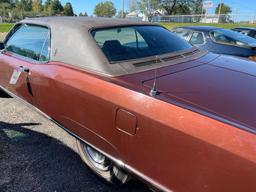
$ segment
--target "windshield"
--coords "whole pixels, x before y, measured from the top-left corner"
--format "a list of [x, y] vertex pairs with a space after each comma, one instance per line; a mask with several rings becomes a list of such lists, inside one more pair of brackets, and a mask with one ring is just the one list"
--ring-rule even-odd
[[92, 35], [110, 62], [115, 62], [141, 58], [171, 53], [188, 49], [192, 47], [189, 43], [179, 38], [166, 29], [162, 27], [158, 26], [130, 26], [128, 27], [121, 27], [104, 29], [100, 29], [92, 31]]
[[221, 41], [229, 43], [231, 43], [239, 45], [255, 45], [256, 47], [256, 39], [250, 37], [235, 31], [223, 29], [218, 29], [211, 32], [212, 37], [217, 41]]

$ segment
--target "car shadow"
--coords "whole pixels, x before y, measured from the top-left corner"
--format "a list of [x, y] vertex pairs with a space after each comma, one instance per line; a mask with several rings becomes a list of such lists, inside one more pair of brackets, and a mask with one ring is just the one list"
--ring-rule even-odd
[[11, 98], [11, 96], [6, 93], [2, 90], [0, 88], [0, 98]]
[[105, 183], [91, 172], [82, 161], [77, 153], [56, 139], [41, 133], [35, 132], [27, 127], [35, 127], [41, 125], [38, 123], [30, 123], [12, 124], [0, 121], [0, 192], [8, 191], [10, 192], [15, 191], [23, 192], [31, 191], [56, 192], [60, 191], [63, 192], [74, 192], [93, 191], [98, 192], [102, 191], [125, 192], [137, 191], [141, 192], [149, 190], [143, 183], [133, 180], [125, 186], [117, 188]]

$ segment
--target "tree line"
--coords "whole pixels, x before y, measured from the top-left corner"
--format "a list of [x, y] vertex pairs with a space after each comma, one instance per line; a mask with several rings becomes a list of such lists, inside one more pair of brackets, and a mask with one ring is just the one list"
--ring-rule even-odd
[[[203, 1], [205, 0], [130, 0], [129, 7], [131, 11], [139, 10], [145, 13], [151, 14], [154, 10], [162, 10], [164, 11], [166, 15], [201, 15], [205, 14], [205, 10], [203, 8]], [[228, 14], [232, 12], [231, 8], [227, 5], [223, 3], [221, 3], [216, 7], [215, 12], [216, 13], [224, 14]]]
[[[0, 0], [0, 15], [4, 20], [6, 22], [11, 22], [16, 21], [22, 19], [26, 17], [45, 16], [75, 16], [72, 5], [69, 1], [64, 5], [61, 4], [60, 0], [46, 0], [43, 4], [42, 0]], [[163, 10], [166, 15], [185, 15], [200, 14], [204, 14], [203, 5], [203, 0], [129, 0], [129, 12], [138, 11], [145, 14], [148, 18], [152, 17], [155, 11], [159, 10]], [[114, 5], [112, 1], [107, 0], [99, 3], [95, 6], [94, 11], [94, 15], [101, 17], [113, 17], [115, 16], [120, 18], [124, 17], [128, 13], [121, 10], [117, 12], [117, 10]], [[217, 6], [215, 13], [227, 14], [232, 12], [231, 8], [226, 5], [222, 3]], [[83, 13], [80, 13], [79, 16], [87, 16], [87, 12]]]
[[74, 16], [74, 13], [72, 5], [69, 1], [64, 5], [63, 6], [59, 0], [46, 0], [43, 4], [42, 0], [1, 0], [0, 5], [0, 16], [7, 22], [17, 21], [26, 17], [45, 16], [57, 16], [55, 15], [64, 16]]
[[[149, 17], [157, 10], [164, 10], [164, 12], [168, 15], [180, 15], [199, 14], [203, 14], [204, 12], [203, 7], [202, 9], [203, 1], [204, 0], [129, 0], [129, 12], [138, 11], [142, 13], [143, 13]], [[94, 13], [97, 16], [103, 16], [112, 17], [116, 15], [116, 9], [111, 1], [100, 2], [95, 8]], [[123, 13], [120, 10], [117, 14], [117, 18], [118, 17], [126, 16], [127, 12]]]

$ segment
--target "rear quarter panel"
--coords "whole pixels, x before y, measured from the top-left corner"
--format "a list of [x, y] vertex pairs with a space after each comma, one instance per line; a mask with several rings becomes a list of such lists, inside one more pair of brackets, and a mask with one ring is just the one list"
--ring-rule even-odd
[[[46, 65], [33, 66], [33, 74], [38, 77], [33, 80], [33, 85], [37, 90], [37, 104], [39, 108], [61, 124], [82, 138], [114, 157], [124, 162], [127, 169], [134, 172], [155, 186], [167, 191], [221, 191], [225, 192], [230, 191], [235, 192], [241, 191], [256, 192], [256, 139], [255, 135], [196, 113], [156, 99], [147, 95], [120, 86], [110, 82], [108, 78], [92, 75], [61, 63], [50, 63]], [[129, 135], [118, 130], [115, 125], [115, 121], [117, 109], [124, 109], [137, 116], [137, 129], [135, 135]]]

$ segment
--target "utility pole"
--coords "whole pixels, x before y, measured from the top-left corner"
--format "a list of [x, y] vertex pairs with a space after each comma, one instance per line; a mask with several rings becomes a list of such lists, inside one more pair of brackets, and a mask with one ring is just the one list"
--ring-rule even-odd
[[218, 13], [218, 23], [220, 23], [220, 19], [222, 6], [222, 0], [220, 0], [219, 8]]
[[122, 0], [122, 18], [124, 18], [124, 0]]

